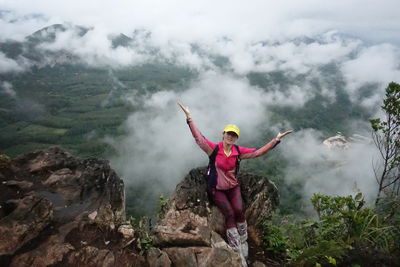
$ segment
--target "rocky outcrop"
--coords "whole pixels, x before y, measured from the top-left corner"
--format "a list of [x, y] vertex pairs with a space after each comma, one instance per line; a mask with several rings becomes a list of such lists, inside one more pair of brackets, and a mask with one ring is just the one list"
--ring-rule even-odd
[[[206, 191], [206, 168], [199, 168], [191, 171], [177, 187], [169, 202], [161, 214], [161, 218], [154, 228], [154, 244], [162, 249], [168, 256], [174, 266], [240, 266], [240, 260], [237, 254], [230, 249], [224, 239], [225, 231], [225, 225], [224, 218], [216, 206], [210, 203]], [[240, 179], [243, 199], [246, 206], [246, 218], [249, 224], [249, 233], [250, 243], [254, 246], [259, 246], [261, 242], [261, 222], [268, 218], [269, 214], [278, 205], [278, 194], [276, 186], [263, 177], [241, 172]]]
[[134, 240], [132, 227], [125, 222], [125, 207], [124, 184], [110, 167], [107, 161], [99, 159], [79, 159], [72, 156], [60, 148], [54, 147], [49, 149], [27, 154], [10, 161], [3, 161], [0, 165], [0, 266], [47, 266], [51, 265], [104, 266], [122, 266], [141, 265], [145, 264], [145, 259], [136, 252], [133, 245], [129, 249], [124, 249]]
[[43, 229], [48, 226], [53, 218], [53, 211], [51, 202], [33, 193], [29, 196], [26, 196], [19, 200], [14, 200], [14, 202], [17, 206], [11, 214], [0, 220], [0, 255], [14, 254], [16, 250], [17, 250], [25, 244], [40, 234]]
[[328, 138], [323, 141], [323, 144], [330, 149], [349, 149], [350, 145], [350, 143], [348, 139], [343, 135], [340, 133], [339, 133], [336, 135]]
[[[146, 251], [140, 251], [141, 246], [138, 233], [125, 218], [124, 184], [110, 167], [107, 161], [99, 159], [77, 159], [57, 146], [49, 149], [27, 154], [12, 160], [0, 158], [0, 266], [174, 266], [240, 266], [240, 257], [225, 242], [224, 218], [217, 208], [209, 202], [206, 191], [206, 183], [205, 168], [193, 169], [177, 186], [167, 205], [163, 209], [159, 219], [152, 231], [153, 247]], [[265, 178], [242, 172], [240, 177], [242, 193], [246, 207], [246, 217], [249, 224], [249, 239], [251, 248], [259, 246], [261, 241], [261, 223], [278, 204], [278, 195], [276, 187]], [[250, 258], [255, 253], [250, 250]], [[252, 257], [253, 264], [258, 265]]]

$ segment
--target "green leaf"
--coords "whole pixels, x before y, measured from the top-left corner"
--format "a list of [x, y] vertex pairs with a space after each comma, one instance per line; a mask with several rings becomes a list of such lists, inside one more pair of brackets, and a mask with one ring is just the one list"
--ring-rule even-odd
[[361, 200], [362, 198], [362, 193], [358, 193], [355, 197], [354, 199], [357, 200]]
[[337, 265], [336, 259], [330, 256], [326, 256], [327, 259], [329, 263], [334, 264], [332, 265]]

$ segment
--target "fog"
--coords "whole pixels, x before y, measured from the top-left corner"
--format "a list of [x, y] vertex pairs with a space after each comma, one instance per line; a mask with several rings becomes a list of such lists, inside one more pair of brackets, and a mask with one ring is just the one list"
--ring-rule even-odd
[[[271, 107], [277, 106], [300, 108], [316, 94], [315, 79], [321, 84], [320, 93], [329, 101], [334, 101], [337, 87], [347, 92], [353, 104], [361, 105], [379, 114], [379, 108], [387, 83], [391, 81], [400, 82], [400, 18], [398, 14], [400, 3], [395, 0], [374, 1], [370, 0], [332, 1], [307, 0], [298, 2], [290, 1], [196, 1], [171, 0], [167, 1], [99, 1], [1, 0], [0, 41], [12, 40], [23, 41], [25, 37], [46, 26], [61, 22], [67, 29], [56, 33], [55, 40], [41, 43], [37, 48], [42, 51], [67, 51], [90, 66], [105, 67], [113, 70], [150, 63], [169, 63], [197, 72], [197, 78], [182, 90], [165, 90], [141, 96], [132, 90], [125, 98], [141, 110], [130, 115], [124, 125], [128, 135], [121, 139], [105, 138], [119, 153], [110, 160], [128, 185], [148, 183], [157, 185], [157, 192], [170, 191], [191, 168], [207, 164], [207, 157], [194, 143], [182, 112], [175, 102], [180, 101], [189, 107], [198, 126], [209, 139], [216, 142], [220, 139], [223, 126], [228, 123], [238, 124], [243, 131], [239, 143], [260, 143], [260, 126], [267, 125], [276, 132], [289, 129], [291, 123], [283, 121], [276, 125], [270, 125]], [[327, 137], [314, 129], [302, 129], [287, 137], [279, 147], [290, 163], [285, 173], [288, 182], [304, 181], [304, 194], [307, 198], [314, 192], [345, 195], [361, 190], [369, 199], [373, 199], [376, 189], [371, 163], [376, 155], [376, 149], [370, 144], [354, 144], [346, 151], [327, 150], [320, 142]], [[265, 90], [250, 84], [247, 74], [281, 72], [291, 82], [286, 85], [275, 83]], [[0, 74], [25, 71], [34, 63], [24, 58], [12, 59], [0, 52]], [[353, 122], [347, 127], [368, 137], [368, 122]], [[121, 33], [132, 39], [128, 45], [114, 47], [111, 40]], [[320, 69], [328, 64], [336, 67], [338, 73], [328, 75]], [[377, 89], [367, 96], [361, 96], [362, 88], [373, 84]], [[84, 27], [89, 31], [81, 37], [76, 26]], [[112, 75], [114, 83], [120, 87], [126, 86]], [[222, 68], [216, 59], [225, 59]], [[303, 81], [297, 80], [299, 76], [305, 77]], [[13, 89], [4, 89], [9, 94]]]
[[[242, 129], [241, 142], [247, 142], [258, 139], [261, 134], [254, 130], [262, 123], [268, 123], [269, 117], [267, 106], [285, 97], [279, 92], [267, 93], [260, 89], [252, 86], [245, 80], [237, 78], [231, 75], [210, 71], [203, 74], [185, 92], [162, 91], [146, 97], [132, 96], [131, 100], [134, 104], [142, 102], [143, 108], [129, 117], [126, 123], [130, 135], [119, 142], [111, 141], [120, 155], [112, 160], [113, 164], [122, 171], [122, 176], [127, 179], [128, 183], [141, 183], [144, 176], [146, 180], [169, 189], [173, 188], [191, 168], [207, 164], [208, 156], [198, 148], [185, 121], [186, 117], [177, 104], [179, 100], [190, 109], [192, 116], [198, 127], [207, 138], [214, 142], [220, 142], [223, 126], [230, 123], [238, 124]], [[292, 94], [301, 93], [294, 90]]]
[[[311, 129], [298, 132], [287, 138], [281, 148], [284, 156], [289, 162], [288, 167], [285, 171], [287, 180], [290, 183], [304, 181], [303, 194], [304, 192], [304, 200], [308, 200], [314, 193], [320, 193], [330, 195], [348, 195], [362, 192], [369, 203], [376, 199], [377, 187], [372, 164], [378, 160], [378, 152], [371, 139], [370, 142], [358, 142], [350, 143], [350, 147], [346, 149], [335, 148], [331, 149], [321, 143], [321, 133]], [[371, 133], [367, 131], [364, 136], [370, 139]]]

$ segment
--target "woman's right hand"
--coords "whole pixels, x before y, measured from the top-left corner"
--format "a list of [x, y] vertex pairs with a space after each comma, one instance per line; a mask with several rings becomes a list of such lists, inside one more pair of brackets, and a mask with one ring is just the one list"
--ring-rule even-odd
[[189, 108], [184, 106], [182, 103], [178, 102], [177, 103], [181, 108], [184, 112], [187, 118], [188, 119], [192, 118], [190, 117], [190, 113]]

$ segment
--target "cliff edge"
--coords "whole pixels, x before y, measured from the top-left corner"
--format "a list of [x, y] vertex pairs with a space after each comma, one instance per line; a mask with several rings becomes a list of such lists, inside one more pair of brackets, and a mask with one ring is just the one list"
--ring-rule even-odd
[[[205, 168], [193, 169], [177, 186], [175, 191], [168, 202], [163, 208], [158, 221], [152, 229], [152, 247], [145, 251], [141, 248], [135, 230], [125, 217], [124, 183], [110, 167], [106, 160], [98, 159], [81, 159], [74, 157], [59, 147], [53, 147], [48, 149], [26, 154], [11, 160], [1, 157], [0, 162], [0, 266], [7, 266], [139, 266], [240, 266], [239, 256], [226, 244], [224, 233], [224, 218], [216, 207], [207, 199]], [[246, 215], [249, 225], [249, 239], [251, 248], [257, 248], [261, 243], [262, 233], [261, 224], [278, 204], [278, 192], [275, 186], [263, 177], [241, 172], [240, 177], [242, 193], [246, 207]], [[250, 249], [250, 261], [253, 266], [263, 266], [262, 262], [257, 262], [255, 252]]]

